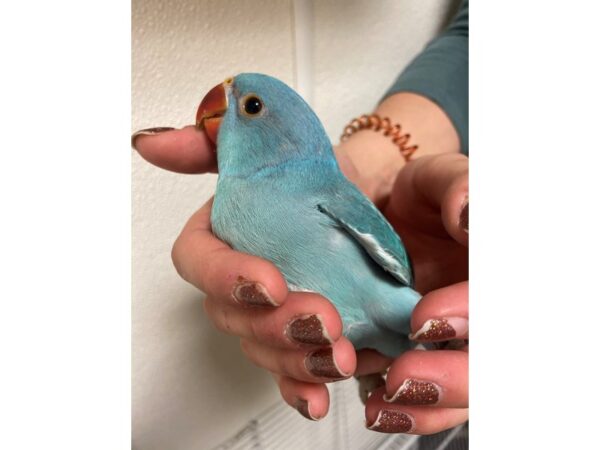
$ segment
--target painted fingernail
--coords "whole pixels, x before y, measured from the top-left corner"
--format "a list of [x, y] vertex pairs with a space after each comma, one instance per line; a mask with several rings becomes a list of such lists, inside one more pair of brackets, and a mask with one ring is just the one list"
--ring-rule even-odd
[[382, 409], [379, 413], [373, 424], [366, 426], [371, 430], [388, 433], [406, 433], [411, 431], [414, 426], [414, 419], [408, 414], [398, 411]]
[[431, 382], [412, 379], [406, 379], [400, 387], [390, 399], [386, 395], [383, 397], [385, 402], [393, 402], [405, 405], [431, 405], [435, 404], [439, 401], [441, 389], [436, 384]]
[[154, 135], [169, 131], [176, 129], [172, 127], [153, 127], [155, 128], [150, 128], [139, 130], [132, 134], [131, 139], [131, 145], [135, 150], [136, 148], [135, 143], [137, 138], [140, 136], [145, 135]]
[[469, 209], [468, 196], [463, 207], [460, 213], [459, 220], [459, 224], [460, 228], [464, 230], [467, 234], [468, 232], [469, 218]]
[[313, 314], [299, 317], [292, 320], [288, 325], [285, 332], [290, 339], [298, 343], [316, 345], [331, 345], [333, 342], [324, 326], [321, 316]]
[[330, 347], [314, 351], [308, 354], [305, 360], [305, 366], [311, 374], [317, 377], [322, 377], [334, 379], [340, 379], [345, 378], [350, 374], [345, 374], [341, 371], [336, 362], [333, 355], [333, 348]]
[[417, 332], [409, 335], [410, 340], [429, 341], [437, 341], [466, 337], [468, 334], [468, 320], [463, 318], [453, 317], [448, 318], [434, 319], [427, 320]]
[[242, 277], [238, 277], [237, 283], [234, 286], [232, 294], [234, 298], [237, 302], [245, 305], [254, 306], [273, 307], [278, 305], [271, 297], [266, 289], [262, 284], [248, 280]]
[[307, 400], [298, 398], [295, 403], [295, 407], [301, 415], [310, 420], [316, 421], [320, 419], [313, 416], [310, 412], [309, 408], [309, 404]]

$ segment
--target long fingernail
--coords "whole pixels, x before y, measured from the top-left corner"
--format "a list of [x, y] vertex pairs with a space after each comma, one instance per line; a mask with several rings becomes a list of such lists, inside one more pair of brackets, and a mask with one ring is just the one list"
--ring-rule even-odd
[[388, 398], [386, 394], [383, 398], [385, 402], [393, 402], [405, 405], [431, 405], [435, 404], [439, 401], [441, 389], [436, 384], [431, 382], [412, 379], [406, 379], [400, 387], [391, 398]]
[[247, 280], [242, 277], [238, 277], [237, 283], [234, 286], [232, 294], [236, 301], [244, 305], [254, 306], [273, 307], [278, 305], [268, 293], [267, 289], [260, 283]]
[[464, 230], [467, 234], [468, 232], [469, 220], [469, 209], [468, 196], [465, 201], [465, 203], [460, 213], [459, 220], [459, 224], [460, 228]]
[[316, 421], [320, 419], [315, 417], [310, 413], [309, 404], [307, 400], [298, 398], [295, 403], [295, 407], [301, 415], [310, 420]]
[[459, 338], [466, 337], [468, 333], [468, 320], [463, 318], [455, 317], [448, 317], [450, 318], [433, 319], [427, 320], [417, 332], [409, 335], [410, 340], [429, 341], [435, 341], [446, 340], [454, 338]]
[[144, 135], [154, 135], [162, 133], [168, 131], [174, 130], [176, 128], [168, 127], [153, 127], [155, 128], [150, 128], [139, 130], [132, 134], [131, 139], [131, 145], [135, 150], [136, 148], [135, 143], [138, 137]]
[[325, 328], [320, 315], [311, 314], [299, 317], [292, 320], [288, 325], [285, 331], [286, 335], [292, 340], [298, 343], [316, 345], [329, 345], [333, 343], [333, 341]]
[[371, 430], [388, 433], [406, 433], [411, 431], [414, 426], [414, 419], [409, 415], [402, 412], [391, 410], [381, 409], [373, 424], [366, 426]]
[[310, 373], [317, 377], [322, 377], [334, 379], [340, 379], [348, 377], [350, 374], [345, 374], [341, 371], [336, 362], [333, 355], [333, 347], [322, 349], [309, 353], [305, 359], [305, 366]]

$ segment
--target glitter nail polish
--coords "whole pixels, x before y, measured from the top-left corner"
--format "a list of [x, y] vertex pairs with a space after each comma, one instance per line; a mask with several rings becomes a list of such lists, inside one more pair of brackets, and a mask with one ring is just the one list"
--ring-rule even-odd
[[301, 415], [310, 420], [317, 421], [315, 420], [319, 420], [311, 415], [309, 408], [309, 404], [307, 400], [298, 398], [295, 403], [295, 407]]
[[295, 318], [289, 323], [285, 331], [286, 335], [292, 340], [298, 343], [314, 345], [329, 345], [333, 342], [326, 330], [320, 316], [313, 314]]
[[237, 283], [234, 286], [232, 294], [235, 300], [240, 303], [251, 306], [264, 306], [268, 307], [279, 306], [269, 295], [265, 287], [259, 283], [250, 281], [242, 277], [238, 277]]
[[375, 421], [368, 428], [371, 430], [388, 433], [406, 433], [411, 431], [414, 426], [414, 419], [409, 415], [400, 411], [381, 409]]
[[305, 359], [305, 366], [311, 374], [317, 377], [322, 377], [334, 379], [339, 379], [346, 378], [349, 374], [344, 374], [337, 365], [333, 356], [333, 350], [332, 347], [321, 349], [309, 353]]
[[441, 389], [434, 383], [426, 381], [411, 379], [406, 379], [400, 387], [391, 398], [384, 396], [384, 400], [387, 402], [392, 402], [405, 405], [432, 405], [438, 403], [440, 396]]
[[410, 340], [429, 341], [436, 341], [447, 340], [455, 338], [463, 338], [468, 336], [468, 320], [463, 318], [453, 317], [449, 318], [431, 319], [426, 321], [420, 329], [413, 334], [409, 335]]
[[131, 139], [131, 145], [134, 149], [136, 148], [135, 143], [138, 137], [144, 135], [154, 135], [162, 133], [168, 131], [174, 130], [176, 128], [168, 127], [153, 127], [155, 128], [150, 128], [139, 130], [132, 134]]

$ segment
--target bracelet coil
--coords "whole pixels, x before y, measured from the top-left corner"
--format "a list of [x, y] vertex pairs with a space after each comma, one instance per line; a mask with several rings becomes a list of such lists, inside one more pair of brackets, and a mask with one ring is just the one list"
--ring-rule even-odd
[[410, 138], [410, 134], [402, 134], [401, 125], [397, 124], [392, 125], [388, 117], [381, 118], [378, 114], [371, 114], [369, 115], [363, 115], [358, 118], [353, 119], [345, 128], [340, 140], [343, 141], [349, 138], [351, 135], [360, 130], [369, 129], [377, 132], [382, 131], [384, 136], [390, 137], [392, 141], [398, 148], [405, 161], [409, 161], [413, 153], [418, 149], [418, 145], [407, 146], [408, 142]]

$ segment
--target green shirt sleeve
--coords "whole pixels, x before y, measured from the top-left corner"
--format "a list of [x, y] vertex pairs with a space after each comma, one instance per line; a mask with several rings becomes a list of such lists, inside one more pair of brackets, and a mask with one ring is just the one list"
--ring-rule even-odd
[[428, 44], [424, 51], [413, 60], [400, 75], [383, 98], [399, 92], [412, 92], [425, 96], [440, 106], [450, 118], [459, 136], [462, 154], [468, 154], [468, 0], [464, 0], [458, 13], [451, 24], [443, 33]]

